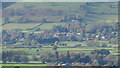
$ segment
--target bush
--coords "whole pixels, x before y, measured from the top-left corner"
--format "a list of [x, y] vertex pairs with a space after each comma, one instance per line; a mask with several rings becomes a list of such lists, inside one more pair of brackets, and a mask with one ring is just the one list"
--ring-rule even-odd
[[109, 50], [105, 49], [100, 49], [102, 50], [95, 50], [90, 53], [93, 54], [99, 54], [106, 55], [110, 54]]

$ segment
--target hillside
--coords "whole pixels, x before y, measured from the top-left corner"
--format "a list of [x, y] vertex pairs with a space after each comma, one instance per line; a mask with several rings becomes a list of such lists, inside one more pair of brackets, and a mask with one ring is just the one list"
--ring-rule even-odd
[[[103, 21], [116, 22], [117, 20], [117, 16], [118, 12], [117, 5], [118, 7], [117, 3], [81, 3], [77, 2], [71, 3], [73, 2], [64, 3], [66, 2], [62, 3], [43, 2], [45, 3], [37, 2], [32, 3], [28, 2], [26, 3], [16, 3], [4, 9], [3, 11], [5, 10], [18, 11], [18, 13], [22, 11], [24, 11], [25, 13], [25, 11], [29, 13], [27, 16], [28, 17], [37, 21], [40, 21], [37, 19], [40, 19], [44, 17], [50, 17], [48, 16], [55, 18], [57, 16], [62, 16], [70, 14], [73, 15], [79, 15], [83, 16], [81, 15], [86, 16], [83, 18], [89, 21], [100, 21], [98, 22]], [[17, 16], [15, 15], [10, 15], [9, 12], [11, 11], [6, 11], [2, 14], [4, 15], [4, 13], [6, 14], [5, 17], [7, 14], [7, 18], [9, 16], [13, 17], [11, 19], [19, 18], [19, 17], [23, 16], [21, 12], [21, 15], [18, 14]], [[34, 16], [31, 15], [33, 14]], [[35, 12], [36, 10], [36, 14]], [[26, 16], [25, 14], [24, 16]], [[52, 20], [54, 20], [53, 18]]]
[[[43, 23], [43, 22], [47, 24], [48, 23], [58, 23], [59, 25], [59, 23], [63, 24], [68, 22], [60, 22], [60, 20], [66, 17], [72, 17], [76, 16], [76, 17], [78, 16], [83, 20], [79, 22], [81, 22], [90, 24], [93, 23], [113, 23], [118, 21], [118, 3], [107, 3], [101, 2], [97, 3], [87, 2], [89, 3], [85, 2], [84, 3], [80, 2], [66, 2], [68, 3], [62, 2], [64, 3], [60, 2], [31, 2], [33, 3], [29, 2], [25, 2], [11, 3], [8, 2], [4, 4], [10, 5], [9, 4], [11, 5], [5, 8], [3, 8], [3, 24], [4, 30], [9, 24], [7, 26], [7, 23], [13, 23], [17, 23], [21, 25], [25, 23]], [[17, 27], [18, 28], [13, 28], [16, 29], [22, 29]], [[48, 27], [52, 27], [54, 26], [50, 26]], [[11, 27], [12, 24], [10, 24]], [[38, 29], [40, 27], [39, 25]], [[33, 28], [35, 27], [34, 25]], [[13, 26], [15, 26], [14, 24]], [[30, 28], [32, 28], [31, 26]]]

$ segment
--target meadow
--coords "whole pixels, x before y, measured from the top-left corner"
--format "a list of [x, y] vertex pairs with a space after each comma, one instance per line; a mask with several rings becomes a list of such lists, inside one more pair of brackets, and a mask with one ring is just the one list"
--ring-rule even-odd
[[[117, 21], [118, 19], [117, 13], [118, 15], [117, 3], [91, 3], [89, 4], [82, 2], [81, 3], [77, 2], [71, 3], [73, 2], [64, 3], [66, 2], [60, 3], [56, 3], [58, 2], [54, 3], [44, 2], [45, 3], [41, 2], [43, 3], [38, 2], [40, 3], [33, 2], [35, 3], [31, 3], [27, 2], [29, 3], [16, 3], [10, 6], [4, 9], [12, 9], [16, 10], [17, 9], [21, 9], [32, 8], [32, 10], [39, 9], [44, 9], [59, 10], [65, 12], [64, 16], [65, 15], [74, 15], [72, 14], [79, 15], [83, 15], [83, 17], [85, 13], [86, 15], [85, 19], [86, 23], [87, 21], [99, 23], [105, 22], [106, 20], [110, 22], [108, 23], [112, 23], [113, 21]], [[53, 15], [54, 16], [45, 15], [47, 16], [42, 16], [36, 17], [38, 16], [34, 16], [28, 17], [36, 21], [41, 19], [42, 18], [47, 18], [48, 20], [52, 18], [53, 18], [52, 21], [57, 21], [60, 19], [55, 19], [58, 17]], [[20, 16], [16, 16], [15, 18], [19, 17]], [[85, 12], [87, 11], [88, 13]], [[61, 15], [60, 17], [62, 17]]]
[[2, 26], [2, 30], [9, 30], [18, 29], [22, 29], [23, 30], [32, 28], [40, 24], [41, 23], [25, 23], [21, 24], [15, 23], [9, 23], [11, 24], [6, 24]]
[[[10, 45], [4, 46], [8, 48], [3, 48], [3, 51], [16, 50], [22, 50], [29, 53], [30, 54], [40, 54], [40, 52], [44, 51], [48, 51], [55, 52], [56, 51], [63, 52], [63, 53], [68, 51], [73, 52], [81, 52], [86, 54], [90, 54], [91, 51], [96, 50], [102, 49], [106, 49], [110, 50], [111, 54], [114, 55], [119, 54], [118, 51], [119, 50], [114, 47], [87, 47], [85, 43], [77, 42], [71, 42], [65, 41], [67, 42], [62, 42], [67, 44], [67, 46], [58, 46], [57, 50], [53, 50], [52, 47], [54, 46], [42, 46], [44, 47], [40, 48], [40, 51], [36, 51], [36, 49], [39, 49], [35, 46], [23, 46], [15, 45], [11, 46], [13, 45], [9, 46]], [[71, 46], [76, 45], [78, 44], [82, 44], [80, 45], [82, 46], [75, 48], [72, 47], [71, 49]], [[14, 47], [18, 47], [19, 48], [14, 48]], [[25, 48], [20, 48], [20, 47], [24, 47]]]
[[36, 27], [41, 29], [44, 30], [51, 30], [54, 26], [63, 25], [66, 23], [43, 23], [45, 24], [41, 24], [43, 25]]

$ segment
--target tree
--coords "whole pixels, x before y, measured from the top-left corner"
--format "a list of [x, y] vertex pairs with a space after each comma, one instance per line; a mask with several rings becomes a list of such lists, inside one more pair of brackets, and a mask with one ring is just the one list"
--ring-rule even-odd
[[66, 60], [68, 62], [70, 62], [70, 55], [69, 51], [67, 51]]
[[19, 66], [15, 66], [14, 68], [21, 68]]
[[[23, 51], [15, 50], [17, 51], [3, 51], [2, 54], [2, 59], [3, 63], [6, 63], [8, 61], [9, 62], [14, 61], [18, 63], [19, 62], [21, 62], [21, 58], [20, 60], [21, 56], [19, 55], [25, 55], [27, 53]], [[26, 58], [25, 57], [25, 59], [26, 59]]]
[[3, 50], [2, 55], [2, 59], [3, 63], [6, 63], [7, 61], [7, 52], [4, 52]]
[[33, 61], [38, 61], [38, 59], [34, 54], [31, 59]]
[[95, 50], [90, 53], [95, 54], [107, 55], [110, 54], [109, 50], [105, 49], [100, 49], [102, 50]]
[[40, 56], [40, 58], [43, 63], [48, 62], [56, 62], [56, 58], [54, 53], [48, 52], [42, 52]]
[[42, 50], [41, 47], [42, 49], [42, 45], [39, 45], [38, 43], [36, 51], [38, 51]]
[[104, 65], [108, 63], [104, 60], [103, 61], [103, 56], [98, 56], [97, 59], [99, 65]]
[[58, 62], [59, 56], [59, 52], [57, 51], [56, 50], [55, 55], [57, 59]]
[[42, 20], [43, 23], [46, 23], [47, 21], [46, 17], [45, 19], [44, 17]]
[[92, 63], [93, 66], [98, 66], [99, 65], [97, 60], [95, 58]]
[[19, 63], [17, 62], [21, 62], [20, 57], [20, 55], [15, 55], [13, 61]]
[[107, 47], [107, 44], [105, 43], [101, 43], [100, 46], [103, 47]]
[[20, 59], [20, 61], [26, 63], [24, 62], [29, 62], [29, 58], [26, 56], [21, 56]]
[[5, 18], [4, 21], [5, 24], [9, 23], [9, 18]]
[[55, 44], [52, 49], [54, 50], [58, 50], [56, 49], [58, 48]]

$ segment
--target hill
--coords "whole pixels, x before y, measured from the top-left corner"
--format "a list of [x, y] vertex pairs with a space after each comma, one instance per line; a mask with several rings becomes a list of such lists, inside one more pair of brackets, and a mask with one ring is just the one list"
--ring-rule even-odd
[[[70, 2], [64, 3], [66, 2], [61, 3], [57, 2], [35, 2], [29, 3], [31, 2], [24, 3], [26, 2], [22, 3], [24, 2], [20, 2], [13, 4], [6, 8], [4, 9], [9, 10], [13, 10], [13, 11], [17, 10], [18, 12], [22, 10], [26, 10], [26, 11], [30, 9], [32, 10], [27, 13], [29, 13], [30, 16], [30, 13], [29, 12], [33, 11], [32, 13], [36, 13], [34, 11], [37, 10], [42, 9], [39, 11], [41, 11], [41, 14], [45, 12], [42, 12], [43, 11], [41, 10], [46, 11], [45, 13], [47, 13], [47, 11], [50, 11], [50, 9], [52, 13], [52, 11], [55, 12], [60, 12], [60, 10], [68, 14], [74, 14], [78, 15], [85, 14], [87, 15], [86, 20], [87, 18], [91, 18], [91, 17], [95, 19], [109, 19], [114, 18], [114, 20], [117, 19], [116, 17], [118, 13], [118, 9], [116, 8], [118, 8], [118, 4], [116, 3], [101, 3], [103, 2], [99, 3], [93, 3], [95, 2], [91, 3], [87, 3], [75, 2]], [[8, 15], [10, 15], [10, 13], [7, 13], [8, 11], [6, 12]], [[40, 12], [38, 12], [35, 14], [40, 14]], [[46, 15], [46, 16], [50, 16], [48, 15], [50, 14]], [[86, 13], [84, 12], [85, 10], [86, 12]], [[54, 16], [57, 14], [53, 13], [55, 14]], [[12, 14], [11, 16], [13, 16]], [[20, 16], [22, 16], [21, 14]]]
[[[7, 18], [7, 21], [4, 21], [3, 24], [12, 23], [44, 23], [42, 22], [47, 23], [66, 23], [64, 22], [60, 22], [60, 20], [66, 17], [67, 15], [67, 17], [74, 16], [80, 16], [80, 19], [81, 17], [83, 24], [84, 22], [91, 23], [113, 23], [118, 21], [118, 3], [108, 3], [102, 2], [104, 3], [100, 2], [98, 3], [92, 2], [94, 3], [90, 2], [66, 2], [68, 3], [64, 2], [19, 2], [15, 3], [11, 3], [11, 5], [3, 9], [3, 19], [6, 20]], [[8, 1], [7, 3], [9, 3]]]

